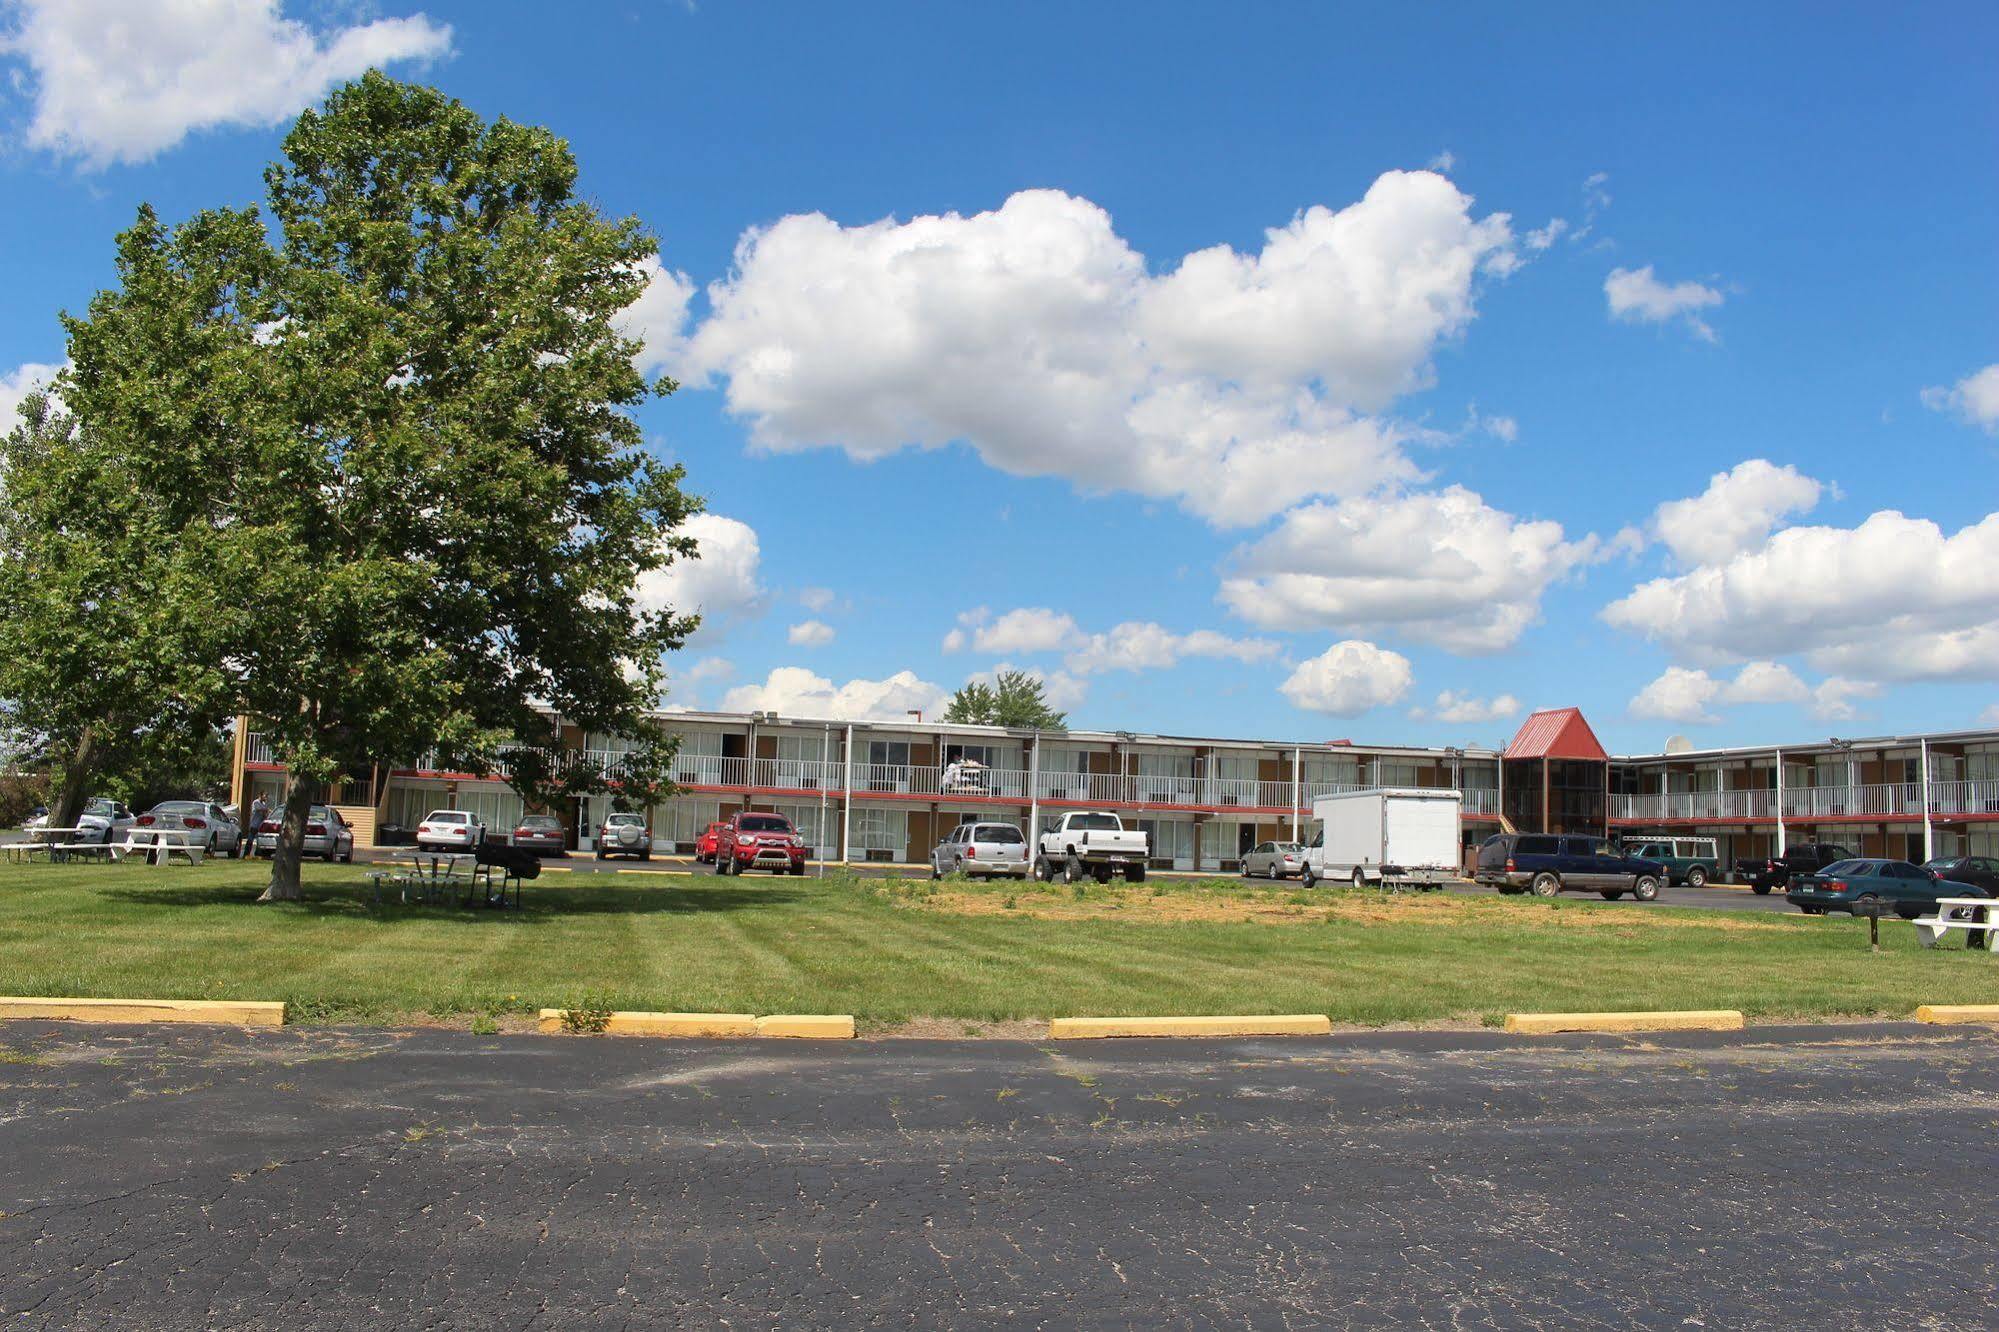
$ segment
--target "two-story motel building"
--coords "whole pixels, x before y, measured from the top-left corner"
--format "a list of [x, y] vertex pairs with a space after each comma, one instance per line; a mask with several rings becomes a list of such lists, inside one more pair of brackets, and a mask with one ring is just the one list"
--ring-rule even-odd
[[[744, 810], [773, 811], [790, 817], [824, 860], [920, 863], [948, 828], [967, 820], [1006, 820], [1029, 828], [1069, 808], [1111, 809], [1150, 833], [1156, 869], [1234, 871], [1241, 853], [1263, 840], [1310, 840], [1312, 802], [1323, 794], [1377, 787], [1457, 788], [1463, 792], [1467, 848], [1504, 829], [1618, 834], [1691, 832], [1716, 838], [1724, 860], [1769, 854], [1789, 842], [1832, 841], [1864, 854], [1917, 858], [1961, 852], [1999, 855], [1999, 730], [1971, 731], [1610, 757], [1576, 708], [1531, 715], [1507, 747], [1428, 747], [1334, 741], [1277, 741], [1094, 731], [1041, 732], [925, 721], [844, 721], [759, 714], [672, 713], [666, 719], [682, 739], [672, 775], [681, 792], [649, 810], [656, 852], [687, 854], [707, 824]], [[449, 772], [419, 760], [353, 773], [332, 792], [363, 844], [398, 841], [432, 808], [470, 809], [503, 837], [525, 810], [504, 780]], [[284, 775], [258, 736], [239, 725], [233, 797], [279, 801]], [[591, 797], [559, 808], [575, 848], [586, 851], [612, 797]], [[613, 765], [623, 746], [619, 738], [563, 728], [562, 741], [587, 761]]]

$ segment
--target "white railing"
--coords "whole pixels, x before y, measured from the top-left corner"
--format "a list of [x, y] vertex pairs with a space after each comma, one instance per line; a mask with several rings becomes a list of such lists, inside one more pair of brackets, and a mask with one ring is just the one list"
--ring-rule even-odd
[[[1783, 803], [1784, 818], [1803, 822], [1832, 818], [1922, 818], [1924, 808], [1920, 782], [1786, 787]], [[1713, 791], [1611, 796], [1611, 818], [1626, 821], [1682, 822], [1704, 820], [1729, 821], [1769, 821], [1775, 818], [1776, 792], [1768, 789], [1741, 791]], [[1932, 782], [1928, 799], [1931, 816], [1999, 814], [1999, 778]]]

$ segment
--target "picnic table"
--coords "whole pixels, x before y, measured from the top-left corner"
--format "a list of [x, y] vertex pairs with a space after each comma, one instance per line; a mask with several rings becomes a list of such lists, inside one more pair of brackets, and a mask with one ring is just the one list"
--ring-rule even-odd
[[467, 907], [477, 905], [507, 907], [510, 888], [513, 908], [520, 909], [523, 879], [538, 876], [538, 863], [531, 854], [509, 847], [482, 847], [472, 852], [417, 852], [395, 868], [369, 871], [372, 904], [380, 905], [386, 892], [394, 891], [402, 902], [443, 903], [456, 899], [458, 905]]
[[1967, 947], [1999, 953], [1999, 920], [1990, 919], [1990, 912], [1999, 911], [1999, 900], [1987, 898], [1938, 898], [1936, 916], [1919, 918], [1912, 921], [1925, 948], [1936, 948], [1952, 929], [1967, 930]]

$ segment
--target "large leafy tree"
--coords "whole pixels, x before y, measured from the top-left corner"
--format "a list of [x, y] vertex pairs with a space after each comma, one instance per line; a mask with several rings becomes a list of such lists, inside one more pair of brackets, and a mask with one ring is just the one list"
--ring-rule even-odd
[[1066, 714], [1051, 707], [1047, 701], [1043, 681], [1028, 672], [1017, 670], [1000, 670], [991, 683], [972, 681], [955, 692], [944, 714], [944, 721], [962, 724], [981, 724], [1055, 731], [1066, 730]]
[[[339, 771], [426, 752], [473, 771], [504, 770], [531, 800], [601, 788], [609, 780], [640, 801], [663, 793], [672, 741], [649, 716], [663, 686], [662, 654], [680, 645], [694, 621], [636, 596], [641, 577], [695, 551], [679, 527], [699, 503], [681, 491], [682, 471], [651, 460], [629, 410], [673, 384], [649, 381], [632, 365], [637, 346], [616, 321], [643, 291], [655, 243], [634, 219], [608, 220], [576, 195], [577, 165], [566, 143], [545, 129], [482, 118], [440, 93], [370, 74], [301, 116], [265, 177], [270, 214], [207, 212], [169, 231], [145, 216], [121, 241], [121, 284], [70, 325], [75, 383], [107, 386], [76, 406], [81, 420], [137, 402], [136, 417], [166, 419], [178, 452], [161, 466], [214, 466], [211, 506], [195, 521], [221, 639], [209, 661], [289, 772], [285, 818], [266, 898], [297, 897], [305, 812]], [[185, 268], [190, 254], [212, 255], [230, 280], [166, 332], [205, 352], [196, 389], [215, 411], [189, 414], [153, 398], [116, 353], [149, 312], [136, 301], [132, 274]], [[587, 730], [630, 735], [635, 746], [622, 771], [610, 775], [561, 762], [551, 713]]]
[[[86, 799], [96, 791], [128, 795], [145, 788], [150, 774], [188, 770], [214, 746], [230, 707], [220, 651], [227, 624], [217, 614], [210, 585], [214, 547], [194, 517], [207, 503], [205, 477], [172, 445], [167, 431], [141, 427], [117, 416], [79, 418], [47, 393], [33, 393], [0, 443], [0, 658], [0, 718], [17, 745], [55, 778], [51, 827], [73, 827]], [[169, 411], [199, 413], [202, 394], [183, 379], [200, 352], [183, 344], [180, 357], [159, 358], [142, 336], [102, 348]], [[190, 274], [131, 273], [133, 301], [144, 304], [167, 295], [156, 284], [183, 285]]]

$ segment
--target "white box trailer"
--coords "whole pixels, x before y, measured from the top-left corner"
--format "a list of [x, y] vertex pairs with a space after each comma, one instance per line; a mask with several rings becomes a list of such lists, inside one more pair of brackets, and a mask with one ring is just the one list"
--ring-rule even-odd
[[1314, 801], [1313, 816], [1321, 829], [1308, 848], [1303, 878], [1308, 888], [1320, 880], [1392, 887], [1436, 887], [1460, 877], [1462, 792], [1454, 789], [1384, 788], [1323, 796]]

